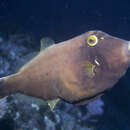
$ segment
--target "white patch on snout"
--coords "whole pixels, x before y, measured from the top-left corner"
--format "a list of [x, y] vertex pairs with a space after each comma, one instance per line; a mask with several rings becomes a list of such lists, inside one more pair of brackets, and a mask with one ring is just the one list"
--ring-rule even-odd
[[130, 42], [129, 40], [128, 47], [129, 52], [130, 50]]
[[122, 57], [122, 62], [126, 63], [130, 62], [130, 41], [129, 41], [125, 44], [124, 45], [121, 53], [123, 58]]

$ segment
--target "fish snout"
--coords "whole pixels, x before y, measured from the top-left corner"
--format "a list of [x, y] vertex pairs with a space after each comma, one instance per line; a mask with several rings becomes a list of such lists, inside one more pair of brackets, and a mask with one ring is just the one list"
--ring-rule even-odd
[[130, 56], [130, 41], [128, 41], [128, 52]]
[[127, 61], [130, 65], [130, 41], [128, 41], [125, 47], [125, 52]]

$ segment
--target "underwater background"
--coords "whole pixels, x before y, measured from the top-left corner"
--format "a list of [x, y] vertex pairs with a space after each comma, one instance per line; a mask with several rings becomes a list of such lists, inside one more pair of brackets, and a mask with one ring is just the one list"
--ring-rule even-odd
[[[71, 38], [87, 31], [92, 30], [101, 30], [110, 34], [114, 36], [128, 40], [130, 40], [130, 1], [122, 0], [119, 1], [115, 0], [37, 0], [0, 0], [0, 77], [8, 75], [13, 73], [29, 59], [38, 53], [40, 48], [40, 40], [45, 37], [48, 37], [52, 39], [57, 43]], [[120, 79], [120, 80], [111, 91], [100, 98], [86, 105], [78, 107], [64, 102], [59, 102], [53, 112], [51, 112], [46, 102], [43, 100], [18, 94], [12, 95], [0, 100], [0, 130], [130, 130], [130, 69], [128, 69], [126, 75]]]

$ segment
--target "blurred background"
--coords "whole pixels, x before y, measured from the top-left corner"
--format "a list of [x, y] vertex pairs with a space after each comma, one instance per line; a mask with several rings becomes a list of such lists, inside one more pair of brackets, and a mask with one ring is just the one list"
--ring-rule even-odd
[[[13, 73], [15, 70], [16, 66], [22, 65], [21, 60], [23, 56], [30, 55], [34, 52], [38, 52], [40, 45], [40, 39], [44, 37], [49, 37], [55, 41], [56, 43], [62, 41], [66, 40], [90, 30], [101, 30], [117, 37], [125, 39], [130, 41], [130, 1], [122, 0], [62, 0], [4, 0], [0, 0], [0, 77]], [[14, 95], [10, 96], [6, 99], [0, 100], [0, 130], [68, 130], [130, 130], [130, 70], [129, 68], [126, 74], [115, 86], [112, 90], [101, 98], [96, 100], [90, 104], [79, 107], [74, 106], [63, 102], [58, 103], [56, 107], [54, 112], [50, 111], [46, 103], [39, 99], [34, 99], [20, 95]]]
[[20, 29], [30, 33], [35, 33], [35, 35], [39, 36], [39, 37], [44, 35], [47, 36], [53, 37], [55, 40], [60, 41], [64, 40], [92, 29], [99, 29], [112, 34], [118, 36], [129, 39], [130, 17], [130, 5], [129, 0], [128, 1], [122, 0], [118, 1], [116, 0], [112, 0], [106, 1], [108, 0], [102, 0], [98, 1], [98, 0], [93, 1], [89, 0], [81, 0], [83, 1], [77, 0], [64, 0], [60, 1], [56, 0], [39, 0], [37, 1], [33, 0], [29, 1], [23, 0], [19, 1], [15, 0], [0, 0], [0, 24], [1, 31], [8, 31], [12, 33], [16, 33]]

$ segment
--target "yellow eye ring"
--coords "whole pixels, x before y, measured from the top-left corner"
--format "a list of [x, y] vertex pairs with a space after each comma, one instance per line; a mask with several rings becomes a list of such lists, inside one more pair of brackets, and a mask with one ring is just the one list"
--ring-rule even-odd
[[95, 46], [98, 42], [98, 38], [94, 35], [90, 35], [87, 40], [87, 44], [90, 46]]

